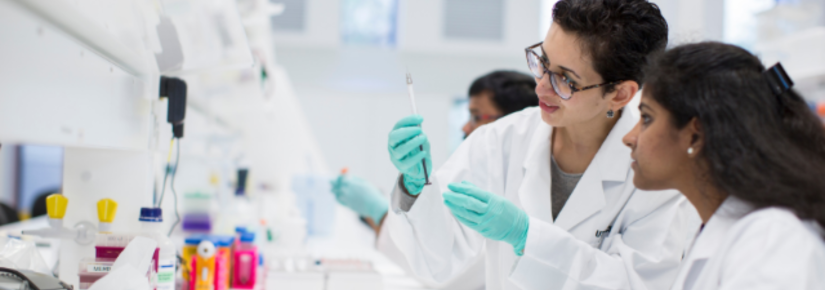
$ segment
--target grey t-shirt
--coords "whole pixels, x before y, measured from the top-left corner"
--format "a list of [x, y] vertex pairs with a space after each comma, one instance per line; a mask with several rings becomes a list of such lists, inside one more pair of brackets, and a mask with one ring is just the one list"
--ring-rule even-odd
[[559, 213], [565, 204], [574, 189], [581, 178], [583, 174], [571, 174], [563, 172], [556, 163], [555, 158], [551, 155], [551, 173], [552, 183], [551, 190], [552, 216], [554, 221], [555, 221]]
[[[554, 221], [565, 204], [577, 184], [581, 178], [583, 174], [571, 174], [563, 172], [559, 167], [551, 154], [551, 176], [552, 180], [551, 197], [552, 216]], [[409, 211], [416, 200], [416, 197], [408, 194], [395, 194], [393, 200], [396, 207], [405, 212]], [[402, 180], [403, 177], [399, 176], [396, 186], [396, 190], [404, 187]]]

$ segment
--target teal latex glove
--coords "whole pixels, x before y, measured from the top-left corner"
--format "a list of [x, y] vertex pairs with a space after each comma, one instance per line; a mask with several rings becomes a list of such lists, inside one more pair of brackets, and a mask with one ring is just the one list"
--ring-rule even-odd
[[331, 181], [332, 191], [335, 195], [338, 202], [343, 205], [353, 210], [363, 217], [369, 217], [378, 225], [388, 210], [388, 200], [380, 193], [378, 189], [367, 181], [359, 177], [348, 175], [339, 175], [338, 178]]
[[529, 219], [526, 213], [504, 197], [485, 191], [466, 181], [459, 183], [452, 183], [448, 185], [450, 192], [443, 193], [445, 203], [457, 220], [474, 230], [478, 231], [483, 236], [493, 240], [504, 241], [511, 244], [514, 248], [515, 253], [519, 256], [523, 255], [529, 224]]
[[[403, 174], [403, 183], [409, 194], [416, 195], [422, 191], [426, 182], [422, 160], [426, 160], [427, 172], [432, 173], [432, 164], [430, 152], [430, 145], [426, 135], [425, 136], [420, 126], [424, 119], [419, 115], [410, 115], [397, 122], [389, 135], [388, 148], [391, 160], [394, 165]], [[423, 150], [420, 148], [423, 144]]]

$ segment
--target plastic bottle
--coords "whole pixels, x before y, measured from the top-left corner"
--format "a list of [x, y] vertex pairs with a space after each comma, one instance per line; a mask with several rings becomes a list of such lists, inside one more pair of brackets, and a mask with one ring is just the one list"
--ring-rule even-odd
[[175, 280], [176, 272], [175, 268], [176, 254], [176, 248], [174, 244], [167, 236], [162, 233], [162, 209], [158, 208], [152, 208], [142, 207], [139, 220], [141, 224], [141, 235], [157, 240], [158, 246], [157, 258], [155, 266], [156, 274], [156, 285], [155, 289], [160, 290], [175, 290]]
[[242, 193], [236, 194], [233, 201], [233, 207], [230, 212], [235, 219], [235, 225], [249, 228], [255, 226], [258, 217], [256, 209], [252, 204], [249, 198]]
[[213, 236], [214, 243], [216, 248], [216, 254], [215, 281], [215, 285], [214, 289], [219, 290], [229, 290], [231, 285], [230, 276], [231, 278], [231, 259], [232, 247], [235, 240], [235, 236]]
[[216, 275], [216, 248], [211, 239], [204, 240], [198, 245], [197, 254], [191, 263], [193, 271], [190, 276], [194, 277], [193, 286], [191, 289], [196, 290], [215, 290]]
[[252, 232], [245, 232], [241, 234], [240, 242], [235, 250], [233, 254], [233, 262], [234, 268], [232, 278], [232, 288], [239, 289], [252, 289], [256, 286], [256, 281], [258, 261], [258, 257], [257, 248], [254, 244], [255, 234]]
[[[191, 265], [191, 263], [196, 255], [198, 254], [197, 251], [199, 244], [204, 240], [208, 239], [208, 236], [204, 234], [197, 234], [187, 237], [185, 240], [181, 255], [182, 257], [182, 264], [187, 266]], [[190, 276], [190, 271], [182, 271], [182, 278], [186, 285], [191, 285], [188, 283], [193, 281], [192, 276]], [[194, 287], [183, 288], [186, 289], [193, 289]], [[183, 267], [185, 269], [189, 267]]]

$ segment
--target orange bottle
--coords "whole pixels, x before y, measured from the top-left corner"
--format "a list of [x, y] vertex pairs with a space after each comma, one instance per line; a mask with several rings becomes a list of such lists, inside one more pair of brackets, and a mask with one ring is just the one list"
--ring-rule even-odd
[[191, 289], [196, 290], [214, 290], [215, 286], [215, 275], [216, 249], [214, 243], [205, 239], [198, 245], [198, 254], [193, 257], [192, 262], [192, 272], [190, 277], [194, 278], [191, 283]]

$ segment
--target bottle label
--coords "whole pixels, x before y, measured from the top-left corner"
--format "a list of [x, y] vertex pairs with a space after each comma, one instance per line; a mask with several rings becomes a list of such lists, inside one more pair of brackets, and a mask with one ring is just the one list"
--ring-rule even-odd
[[171, 258], [167, 259], [159, 259], [157, 278], [157, 290], [174, 290], [175, 282], [175, 258]]
[[107, 273], [111, 271], [111, 266], [97, 265], [88, 265], [87, 268], [87, 272], [96, 273]]

